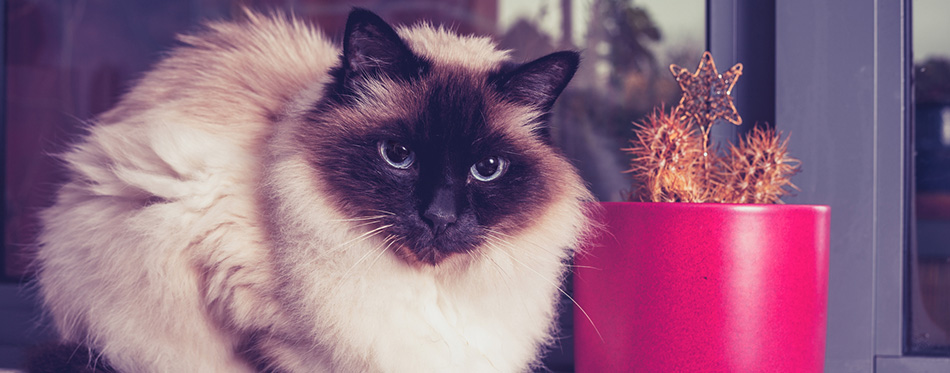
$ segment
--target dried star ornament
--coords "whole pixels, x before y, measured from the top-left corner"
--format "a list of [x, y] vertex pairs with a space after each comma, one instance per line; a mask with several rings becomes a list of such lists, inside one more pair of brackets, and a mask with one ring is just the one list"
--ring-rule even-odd
[[738, 113], [730, 96], [731, 91], [742, 72], [742, 63], [737, 64], [722, 74], [717, 72], [711, 53], [707, 51], [703, 55], [696, 73], [691, 73], [686, 69], [674, 64], [670, 66], [670, 70], [683, 91], [683, 94], [678, 106], [674, 110], [679, 115], [695, 120], [700, 126], [706, 128], [718, 119], [723, 119], [737, 125], [741, 124], [742, 120]]

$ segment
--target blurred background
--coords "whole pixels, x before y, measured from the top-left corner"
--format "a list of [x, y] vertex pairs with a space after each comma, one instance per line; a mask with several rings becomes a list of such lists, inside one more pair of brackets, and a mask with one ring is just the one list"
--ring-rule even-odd
[[910, 350], [920, 353], [950, 356], [950, 42], [947, 38], [950, 33], [950, 3], [939, 0], [914, 0], [912, 12], [913, 74], [913, 121], [915, 228], [910, 253], [910, 328], [908, 343]]

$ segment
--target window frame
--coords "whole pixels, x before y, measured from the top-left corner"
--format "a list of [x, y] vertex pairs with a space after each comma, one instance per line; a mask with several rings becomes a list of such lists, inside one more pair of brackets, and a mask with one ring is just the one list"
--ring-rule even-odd
[[889, 371], [906, 358], [907, 312], [905, 303], [911, 208], [912, 182], [909, 94], [911, 68], [908, 0], [850, 0], [827, 3], [821, 0], [777, 0], [776, 5], [776, 75], [777, 121], [782, 129], [796, 134], [789, 150], [801, 158], [806, 170], [795, 180], [803, 191], [788, 202], [828, 204], [832, 206], [832, 231], [830, 257], [828, 326], [825, 370], [839, 372]]
[[[786, 202], [797, 204], [824, 204], [832, 206], [826, 372], [942, 372], [950, 370], [950, 356], [915, 356], [909, 350], [910, 250], [913, 238], [913, 147], [911, 75], [912, 71], [911, 0], [846, 0], [830, 2], [823, 0], [708, 0], [708, 47], [724, 64], [742, 61], [746, 72], [768, 66], [771, 57], [774, 80], [762, 79], [752, 82], [754, 91], [773, 90], [775, 127], [791, 136], [789, 151], [802, 161], [803, 172], [792, 179], [802, 190]], [[753, 26], [757, 19], [774, 18], [773, 56], [767, 56], [768, 49], [745, 47], [752, 33], [763, 33], [763, 26]], [[742, 112], [756, 105], [755, 96], [738, 91], [735, 99]], [[744, 74], [741, 85], [751, 82]], [[773, 3], [771, 10], [760, 3]], [[732, 62], [723, 57], [732, 54]]]

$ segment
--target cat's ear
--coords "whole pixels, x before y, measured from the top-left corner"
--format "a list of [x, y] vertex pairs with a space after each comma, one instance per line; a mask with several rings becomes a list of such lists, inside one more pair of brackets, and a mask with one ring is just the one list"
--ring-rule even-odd
[[535, 107], [544, 112], [550, 111], [555, 101], [574, 75], [578, 67], [580, 59], [578, 52], [563, 51], [550, 54], [520, 66], [512, 71], [502, 74], [496, 81], [497, 89], [508, 98], [514, 101]]
[[367, 10], [355, 7], [348, 18], [345, 30], [343, 45], [343, 56], [344, 86], [351, 86], [352, 81], [363, 78], [381, 78], [386, 77], [396, 80], [408, 80], [419, 75], [424, 67], [422, 61], [416, 56], [412, 52], [398, 35], [394, 29], [377, 15]]

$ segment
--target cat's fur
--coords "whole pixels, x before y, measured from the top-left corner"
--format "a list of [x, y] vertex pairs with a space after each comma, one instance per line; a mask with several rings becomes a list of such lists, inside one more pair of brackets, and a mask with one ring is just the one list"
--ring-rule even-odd
[[[61, 157], [72, 177], [59, 191], [54, 205], [44, 211], [36, 280], [46, 306], [64, 340], [97, 350], [97, 360], [123, 372], [366, 371], [420, 372], [523, 371], [533, 365], [550, 342], [564, 264], [588, 226], [583, 207], [591, 197], [572, 166], [549, 145], [546, 114], [577, 68], [577, 54], [565, 51], [517, 66], [487, 38], [464, 37], [424, 24], [394, 30], [368, 11], [356, 10], [350, 16], [342, 51], [303, 21], [248, 12], [245, 21], [210, 23], [204, 32], [180, 38], [183, 44], [142, 78], [115, 108], [99, 116], [85, 137]], [[405, 171], [387, 166], [376, 146], [391, 138], [415, 146], [417, 163]], [[491, 154], [508, 158], [507, 173], [487, 183], [466, 178], [470, 165]], [[449, 213], [450, 219], [435, 229], [430, 212]]]

